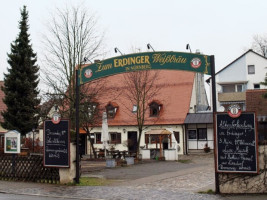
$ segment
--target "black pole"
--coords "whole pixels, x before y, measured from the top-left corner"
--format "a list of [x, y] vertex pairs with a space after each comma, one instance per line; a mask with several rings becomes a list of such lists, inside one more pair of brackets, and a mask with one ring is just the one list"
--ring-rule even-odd
[[79, 168], [80, 170], [79, 162], [80, 164], [79, 147], [79, 92], [78, 75], [78, 70], [76, 70], [76, 97], [75, 101], [76, 117], [76, 176], [75, 181], [78, 185], [79, 183], [79, 179], [80, 175]]
[[217, 111], [216, 93], [216, 88], [215, 71], [215, 61], [214, 56], [210, 56], [211, 70], [212, 88], [212, 97], [213, 115], [213, 123], [214, 141], [214, 154], [215, 172], [215, 184], [216, 194], [218, 194], [220, 193], [219, 182], [218, 174], [216, 170], [217, 168], [217, 164], [216, 159], [217, 161], [216, 150], [217, 146], [216, 145], [216, 134], [215, 129], [216, 131], [215, 114]]
[[34, 131], [32, 131], [33, 135], [33, 154], [34, 152]]

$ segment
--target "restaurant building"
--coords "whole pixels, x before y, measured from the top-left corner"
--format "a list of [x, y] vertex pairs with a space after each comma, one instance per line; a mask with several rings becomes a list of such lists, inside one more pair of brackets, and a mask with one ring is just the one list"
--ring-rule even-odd
[[[203, 111], [207, 111], [209, 108], [204, 85], [204, 79], [202, 74], [186, 71], [160, 70], [158, 79], [155, 81], [155, 85], [161, 89], [147, 102], [148, 108], [145, 114], [144, 130], [141, 136], [140, 145], [140, 152], [143, 158], [156, 158], [163, 155], [167, 159], [176, 160], [179, 154], [184, 154], [188, 152], [188, 149], [191, 145], [188, 140], [188, 135], [187, 131], [191, 130], [185, 121], [189, 113], [197, 113]], [[109, 139], [108, 150], [112, 149], [129, 152], [136, 152], [138, 137], [138, 130], [136, 116], [136, 107], [131, 100], [126, 98], [124, 94], [126, 89], [122, 83], [124, 78], [124, 74], [119, 74], [103, 78], [108, 83], [110, 90], [115, 98], [110, 97], [110, 95], [104, 96], [96, 100], [97, 105], [103, 108], [107, 112], [108, 120], [108, 125]], [[101, 125], [93, 128], [90, 136], [94, 143], [94, 147], [98, 153], [104, 148], [101, 139]], [[90, 145], [89, 138], [84, 131], [80, 130], [81, 140], [81, 151], [85, 154], [93, 154]], [[206, 131], [201, 134], [206, 141], [213, 139], [206, 136], [211, 134], [210, 124], [206, 127]], [[203, 150], [203, 145], [198, 145], [198, 149]], [[209, 141], [209, 145], [213, 145], [213, 141]], [[167, 151], [171, 152], [170, 156]]]

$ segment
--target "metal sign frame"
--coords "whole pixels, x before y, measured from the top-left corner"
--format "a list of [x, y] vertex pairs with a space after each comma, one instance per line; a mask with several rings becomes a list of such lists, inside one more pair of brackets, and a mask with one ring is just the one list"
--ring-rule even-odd
[[[79, 89], [80, 85], [84, 84], [91, 81], [104, 77], [112, 75], [140, 70], [180, 70], [196, 72], [211, 75], [212, 83], [212, 98], [213, 112], [217, 111], [216, 110], [215, 67], [214, 56], [210, 56], [206, 55], [180, 52], [166, 52], [162, 51], [160, 52], [146, 52], [142, 53], [125, 55], [104, 60], [98, 62], [93, 64], [87, 65], [80, 67], [76, 70], [76, 103], [75, 101], [76, 109], [76, 175], [75, 182], [79, 183], [80, 172], [79, 171], [79, 130]], [[218, 175], [215, 171], [216, 193], [219, 193]]]

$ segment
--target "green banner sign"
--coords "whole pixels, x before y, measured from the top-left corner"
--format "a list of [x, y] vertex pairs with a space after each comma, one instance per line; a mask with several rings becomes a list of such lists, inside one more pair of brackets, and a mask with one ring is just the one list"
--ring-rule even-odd
[[83, 67], [78, 71], [79, 77], [78, 81], [79, 85], [83, 84], [96, 79], [120, 73], [142, 70], [182, 70], [198, 72], [210, 75], [211, 74], [210, 65], [210, 57], [206, 55], [186, 53], [176, 52], [143, 52], [145, 53], [130, 54], [103, 60], [99, 62], [93, 64], [87, 65]]

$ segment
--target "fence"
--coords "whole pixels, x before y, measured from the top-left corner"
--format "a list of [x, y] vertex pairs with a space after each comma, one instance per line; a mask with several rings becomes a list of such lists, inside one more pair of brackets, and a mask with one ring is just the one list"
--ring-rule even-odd
[[8, 155], [4, 154], [6, 155], [0, 155], [0, 180], [6, 180], [29, 181], [33, 182], [54, 183], [59, 183], [60, 179], [59, 174], [59, 169], [57, 168], [45, 168], [43, 165], [43, 156], [41, 155], [19, 156], [21, 155]]

